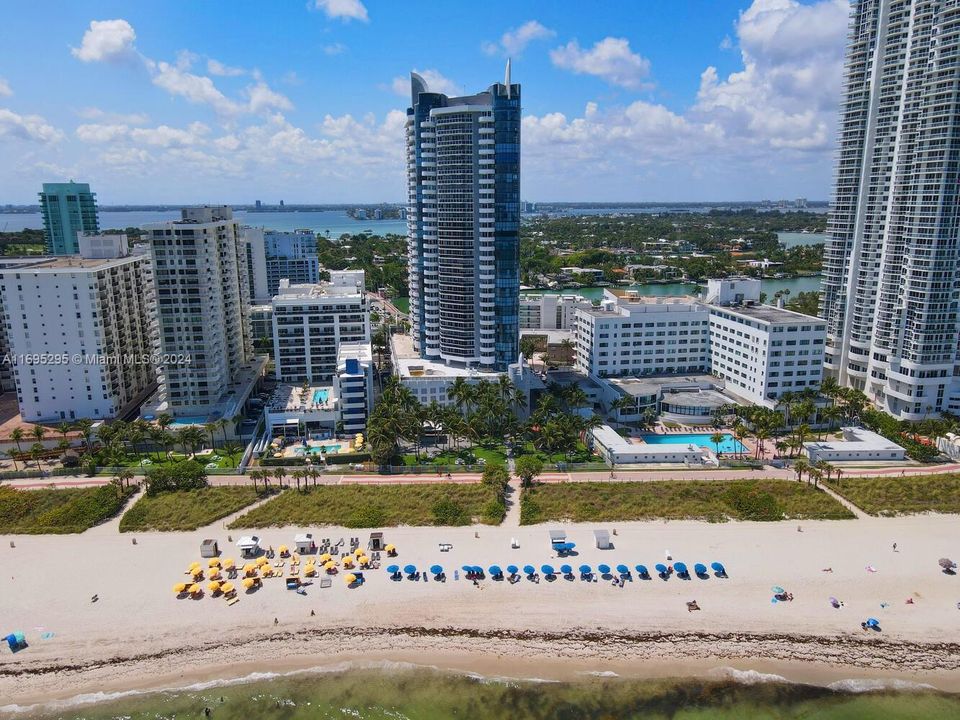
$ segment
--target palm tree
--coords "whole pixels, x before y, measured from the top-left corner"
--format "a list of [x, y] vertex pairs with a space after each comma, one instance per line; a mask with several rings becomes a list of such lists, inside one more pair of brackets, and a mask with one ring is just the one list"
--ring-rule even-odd
[[291, 473], [291, 475], [296, 482], [297, 486], [297, 491], [300, 492], [301, 490], [301, 482], [305, 480], [307, 476], [306, 471], [298, 468]]
[[16, 445], [17, 447], [18, 454], [22, 454], [22, 449], [20, 443], [24, 436], [23, 429], [19, 427], [12, 429], [10, 437]]
[[46, 434], [46, 428], [41, 425], [34, 425], [31, 432], [36, 442], [41, 444]]
[[4, 451], [0, 450], [0, 457], [9, 457], [13, 461], [14, 465], [14, 470], [16, 471], [18, 470], [17, 459], [15, 454], [8, 451]]
[[82, 418], [77, 420], [75, 424], [78, 429], [82, 434], [84, 443], [84, 451], [89, 453], [92, 437], [93, 421], [88, 418]]
[[58, 424], [57, 429], [61, 434], [62, 437], [65, 441], [67, 434], [72, 430], [72, 426], [69, 422], [64, 421]]
[[30, 451], [31, 455], [37, 465], [38, 471], [42, 473], [42, 468], [40, 464], [40, 459], [44, 453], [45, 449], [43, 445], [39, 442], [32, 444]]
[[777, 451], [778, 456], [782, 458], [785, 452], [789, 447], [789, 446], [785, 441], [781, 440], [776, 440], [775, 447]]
[[719, 432], [714, 432], [711, 436], [710, 440], [715, 444], [717, 455], [721, 454], [719, 446], [725, 439], [723, 434]]
[[215, 451], [215, 433], [218, 429], [218, 426], [216, 422], [208, 422], [203, 425], [204, 432], [205, 431], [210, 439], [211, 449]]
[[797, 481], [800, 482], [802, 478], [803, 473], [810, 470], [810, 464], [805, 458], [799, 458], [794, 461], [793, 469], [797, 476]]
[[286, 469], [282, 466], [278, 466], [274, 469], [273, 473], [276, 478], [281, 489], [283, 488], [283, 480], [286, 475]]
[[221, 418], [216, 421], [217, 428], [221, 431], [224, 441], [224, 445], [228, 444], [227, 443], [227, 438], [226, 429], [229, 423], [225, 418]]
[[[741, 454], [740, 448], [744, 447], [741, 440], [745, 439], [747, 432], [745, 425], [738, 419], [734, 423], [731, 429], [732, 436], [737, 440], [737, 456]], [[759, 451], [759, 439], [757, 450]]]
[[243, 414], [238, 414], [233, 416], [230, 420], [234, 427], [234, 432], [239, 438], [241, 443], [243, 443], [242, 425], [244, 418]]
[[834, 466], [828, 462], [824, 460], [819, 460], [814, 466], [823, 476], [824, 474], [828, 483], [830, 481]]

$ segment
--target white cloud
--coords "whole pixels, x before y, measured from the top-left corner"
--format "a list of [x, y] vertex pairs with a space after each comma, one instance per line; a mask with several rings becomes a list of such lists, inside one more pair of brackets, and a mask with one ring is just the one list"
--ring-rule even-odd
[[535, 20], [530, 20], [519, 27], [508, 30], [501, 37], [499, 42], [488, 42], [483, 44], [483, 51], [490, 55], [503, 54], [510, 56], [518, 56], [522, 53], [529, 43], [537, 40], [553, 38], [557, 33]]
[[130, 136], [133, 141], [152, 146], [167, 148], [188, 146], [200, 142], [203, 137], [209, 133], [210, 128], [201, 122], [194, 122], [189, 125], [187, 129], [182, 129], [161, 125], [154, 128], [138, 128], [131, 131]]
[[75, 135], [83, 142], [99, 144], [100, 143], [109, 143], [128, 136], [130, 131], [129, 125], [124, 124], [82, 124], [76, 128]]
[[0, 78], [0, 97], [8, 97], [13, 95], [13, 92], [7, 80], [1, 77]]
[[239, 114], [243, 109], [240, 104], [227, 98], [214, 84], [210, 78], [183, 71], [163, 61], [156, 63], [156, 73], [153, 78], [153, 83], [171, 94], [183, 97], [192, 103], [210, 105], [216, 112], [227, 116]]
[[97, 107], [89, 106], [81, 109], [75, 112], [80, 118], [88, 120], [98, 120], [102, 122], [109, 122], [133, 125], [143, 125], [149, 122], [149, 116], [145, 113], [125, 113], [107, 112]]
[[648, 89], [650, 85], [647, 80], [650, 72], [650, 61], [630, 49], [629, 41], [624, 38], [607, 37], [596, 43], [590, 50], [582, 49], [576, 40], [571, 41], [564, 46], [558, 47], [550, 52], [551, 60], [556, 67], [569, 70], [577, 74], [585, 74], [597, 76], [611, 84], [634, 90]]
[[[434, 69], [418, 70], [412, 70], [423, 78], [431, 92], [441, 93], [449, 95], [457, 95], [461, 94], [461, 88], [453, 81], [445, 77], [438, 71]], [[410, 77], [397, 76], [392, 80], [391, 87], [394, 93], [400, 96], [410, 98]]]
[[135, 56], [134, 42], [136, 38], [135, 30], [126, 20], [120, 19], [99, 21], [91, 21], [89, 28], [84, 34], [79, 48], [72, 48], [71, 51], [74, 56], [84, 62], [113, 62], [128, 59]]
[[38, 115], [20, 115], [8, 109], [0, 108], [0, 138], [7, 137], [42, 143], [52, 143], [63, 139], [63, 133], [51, 125], [42, 117]]
[[339, 42], [335, 42], [324, 46], [323, 51], [326, 55], [331, 56], [342, 54], [347, 49], [345, 45]]
[[257, 114], [267, 110], [289, 110], [293, 108], [293, 105], [287, 97], [273, 90], [265, 83], [265, 82], [261, 81], [253, 85], [248, 86], [245, 90], [249, 100], [248, 105], [249, 112]]
[[360, 0], [315, 0], [315, 6], [318, 10], [322, 10], [329, 18], [338, 18], [346, 22], [352, 20], [359, 20], [365, 22], [369, 20], [367, 9]]
[[247, 71], [242, 68], [238, 67], [229, 66], [218, 61], [210, 57], [207, 61], [207, 70], [211, 75], [225, 77], [233, 77], [245, 75]]

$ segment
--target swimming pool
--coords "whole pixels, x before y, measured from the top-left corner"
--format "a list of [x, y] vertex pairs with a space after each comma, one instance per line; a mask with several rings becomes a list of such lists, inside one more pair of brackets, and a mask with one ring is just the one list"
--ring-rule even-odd
[[[670, 444], [687, 444], [691, 443], [701, 447], [705, 447], [716, 452], [717, 446], [711, 439], [711, 434], [678, 434], [645, 434], [641, 436], [645, 443], [657, 445]], [[728, 433], [723, 433], [723, 439], [719, 444], [719, 452], [724, 453], [746, 452], [746, 447]]]
[[184, 417], [175, 418], [171, 424], [172, 426], [204, 425], [207, 421], [207, 416], [182, 416]]
[[319, 389], [314, 391], [313, 396], [313, 404], [323, 404], [327, 402], [329, 395], [329, 390], [325, 389]]

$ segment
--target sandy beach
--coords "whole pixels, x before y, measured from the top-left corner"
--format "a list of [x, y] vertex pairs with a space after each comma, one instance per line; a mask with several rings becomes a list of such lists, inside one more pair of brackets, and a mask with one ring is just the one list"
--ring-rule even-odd
[[[387, 529], [384, 537], [399, 548], [398, 564], [444, 565], [448, 582], [392, 582], [383, 570], [367, 572], [365, 585], [350, 590], [338, 576], [326, 590], [311, 584], [305, 597], [286, 590], [281, 579], [266, 580], [264, 587], [229, 608], [221, 598], [177, 599], [171, 591], [207, 536], [219, 539], [225, 556], [237, 558], [221, 525], [190, 533], [118, 534], [115, 521], [78, 536], [15, 536], [0, 540], [2, 633], [24, 630], [31, 647], [19, 653], [0, 652], [0, 706], [26, 705], [94, 692], [177, 687], [203, 680], [297, 670], [350, 662], [400, 661], [504, 677], [562, 679], [591, 671], [650, 677], [701, 675], [723, 666], [780, 675], [790, 680], [826, 684], [840, 680], [868, 678], [926, 683], [943, 690], [960, 691], [960, 576], [944, 575], [937, 558], [960, 555], [955, 516], [919, 516], [903, 518], [801, 523], [743, 523], [653, 522], [613, 524], [615, 549], [596, 550], [590, 525], [562, 525], [579, 554], [566, 560], [555, 558], [546, 531], [556, 526]], [[464, 564], [628, 564], [664, 562], [666, 551], [689, 565], [722, 561], [730, 578], [636, 580], [621, 588], [602, 581], [482, 582], [479, 588], [453, 573]], [[261, 531], [264, 545], [291, 544], [296, 527]], [[369, 537], [367, 531], [311, 528], [316, 537]], [[794, 594], [793, 602], [771, 603], [773, 585]], [[880, 620], [883, 632], [863, 631], [859, 624], [869, 616]], [[689, 613], [685, 602], [696, 599], [702, 610]], [[451, 552], [439, 552], [441, 541], [454, 544]], [[830, 596], [843, 600], [842, 609], [831, 607]]]

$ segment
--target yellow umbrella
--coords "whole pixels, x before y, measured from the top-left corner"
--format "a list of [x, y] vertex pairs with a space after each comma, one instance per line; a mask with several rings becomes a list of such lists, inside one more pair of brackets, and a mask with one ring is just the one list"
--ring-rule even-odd
[[258, 566], [252, 563], [248, 563], [243, 566], [243, 572], [248, 575], [257, 572]]
[[196, 583], [195, 583], [190, 586], [189, 590], [190, 594], [197, 594], [202, 592], [202, 589], [200, 585]]
[[234, 590], [234, 585], [230, 582], [225, 582], [220, 588], [223, 593], [228, 594]]
[[265, 566], [261, 568], [261, 575], [264, 577], [269, 577], [273, 575], [273, 570], [270, 566]]
[[336, 568], [336, 564], [332, 561], [328, 561], [330, 562], [325, 563], [324, 568], [328, 571], [332, 571]]
[[210, 582], [207, 586], [208, 590], [212, 593], [216, 593], [221, 587], [221, 583], [216, 581]]
[[221, 565], [221, 561], [217, 558], [211, 558], [208, 563], [208, 567], [213, 568], [218, 567]]
[[365, 550], [361, 548], [357, 548], [354, 552], [355, 556], [359, 557], [365, 554]]
[[366, 565], [370, 562], [369, 558], [365, 555], [363, 555], [358, 558], [358, 562], [362, 565]]
[[345, 576], [345, 580], [348, 585], [353, 584], [357, 579], [355, 575], [353, 574], [348, 574]]
[[182, 582], [174, 585], [173, 589], [175, 593], [179, 594], [184, 592], [187, 588], [187, 584]]
[[221, 576], [221, 575], [218, 569], [213, 569], [209, 574], [209, 576], [208, 576], [210, 580], [218, 580]]
[[278, 549], [279, 553], [283, 554], [288, 552], [288, 547], [285, 545], [280, 545]]
[[234, 560], [232, 558], [228, 558], [223, 561], [223, 567], [226, 569], [230, 569], [234, 568], [235, 564]]
[[352, 567], [354, 563], [353, 558], [349, 556], [348, 556], [343, 559], [343, 566], [346, 568]]
[[191, 573], [195, 579], [198, 578], [202, 578], [203, 574], [203, 569], [199, 567], [191, 569]]
[[190, 564], [189, 568], [201, 567], [202, 565], [199, 561], [195, 561]]
[[256, 560], [256, 565], [259, 566], [270, 564], [267, 558], [262, 556]]
[[315, 564], [310, 563], [305, 566], [304, 571], [305, 575], [310, 576], [314, 575], [316, 572]]
[[332, 555], [328, 553], [323, 553], [325, 554], [321, 555], [319, 559], [321, 563], [326, 563], [332, 560]]
[[253, 587], [256, 583], [256, 580], [253, 578], [245, 578], [241, 581], [244, 588], [249, 589]]
[[393, 552], [397, 549], [396, 548], [393, 544], [387, 544], [384, 549], [389, 553], [389, 552]]

